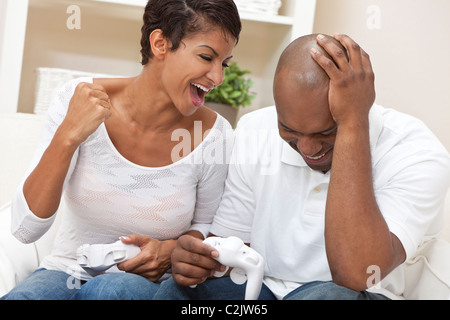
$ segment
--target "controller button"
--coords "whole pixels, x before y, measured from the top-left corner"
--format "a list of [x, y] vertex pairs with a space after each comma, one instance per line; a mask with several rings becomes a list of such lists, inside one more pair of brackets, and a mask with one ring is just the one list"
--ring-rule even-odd
[[116, 260], [120, 260], [125, 258], [126, 252], [123, 250], [113, 250], [113, 259]]

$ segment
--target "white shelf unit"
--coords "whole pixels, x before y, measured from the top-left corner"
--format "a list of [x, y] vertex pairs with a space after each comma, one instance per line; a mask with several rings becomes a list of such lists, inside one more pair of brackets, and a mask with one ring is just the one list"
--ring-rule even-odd
[[[25, 8], [28, 12], [26, 21], [20, 22], [28, 27], [22, 40], [24, 49], [21, 70], [17, 70], [20, 76], [20, 95], [17, 110], [21, 112], [33, 112], [36, 76], [35, 71], [37, 67], [49, 67], [71, 69], [90, 72], [130, 76], [136, 75], [141, 71], [140, 58], [140, 31], [145, 0], [27, 0], [30, 4]], [[282, 5], [278, 16], [241, 12], [243, 27], [240, 41], [233, 53], [235, 61], [243, 68], [252, 71], [250, 76], [255, 82], [253, 90], [257, 95], [251, 107], [241, 108], [240, 115], [253, 110], [273, 104], [272, 89], [273, 76], [278, 58], [284, 48], [295, 38], [301, 35], [311, 33], [313, 28], [316, 0], [282, 0]], [[72, 5], [79, 5], [81, 14], [81, 30], [69, 30], [66, 25], [68, 17], [67, 8]], [[0, 69], [0, 77], [4, 73]], [[4, 108], [0, 104], [0, 112]]]
[[[259, 14], [250, 12], [245, 12], [240, 12], [241, 20], [257, 21], [267, 23], [284, 24], [288, 25], [292, 25], [294, 20], [292, 16], [280, 15]], [[127, 0], [129, 1], [123, 0], [92, 0], [94, 1], [108, 3], [113, 4], [111, 3], [130, 6], [144, 7], [147, 2], [146, 0]]]
[[22, 59], [26, 26], [28, 4], [28, 0], [0, 0], [0, 113], [15, 113], [17, 109], [20, 87], [20, 81], [22, 66]]

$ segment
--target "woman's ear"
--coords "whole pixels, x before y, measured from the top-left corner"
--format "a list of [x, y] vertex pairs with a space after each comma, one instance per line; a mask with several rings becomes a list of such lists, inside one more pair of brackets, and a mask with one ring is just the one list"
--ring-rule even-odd
[[163, 35], [163, 33], [161, 29], [155, 29], [150, 35], [150, 43], [152, 52], [155, 58], [159, 59], [164, 58], [165, 54], [168, 52], [169, 46], [168, 41]]

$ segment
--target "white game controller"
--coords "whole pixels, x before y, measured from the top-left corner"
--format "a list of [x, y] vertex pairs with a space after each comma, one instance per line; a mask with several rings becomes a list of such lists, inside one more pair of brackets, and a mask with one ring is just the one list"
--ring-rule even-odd
[[219, 252], [219, 257], [215, 259], [227, 268], [225, 272], [215, 272], [214, 277], [222, 277], [228, 270], [229, 266], [233, 268], [230, 273], [230, 277], [233, 282], [237, 284], [242, 284], [247, 281], [245, 296], [245, 300], [257, 300], [259, 296], [262, 285], [264, 270], [264, 260], [262, 256], [253, 249], [245, 245], [241, 239], [232, 236], [227, 238], [215, 237], [210, 237], [204, 240], [204, 243], [213, 247]]
[[120, 240], [110, 244], [84, 244], [77, 249], [77, 262], [82, 268], [92, 275], [96, 275], [100, 274], [117, 264], [132, 258], [141, 252], [140, 248], [136, 245], [126, 244]]

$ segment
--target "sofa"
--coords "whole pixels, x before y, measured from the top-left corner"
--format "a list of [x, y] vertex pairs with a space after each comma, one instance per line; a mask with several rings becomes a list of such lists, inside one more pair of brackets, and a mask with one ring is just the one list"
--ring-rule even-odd
[[[33, 244], [22, 244], [11, 235], [10, 228], [11, 219], [10, 206], [10, 200], [21, 182], [33, 156], [36, 144], [39, 139], [45, 115], [33, 114], [15, 113], [17, 114], [0, 114], [0, 147], [2, 151], [0, 158], [0, 296], [5, 294], [37, 268], [42, 258], [49, 254], [62, 215], [58, 216], [53, 226], [43, 237]], [[448, 191], [446, 201], [446, 228], [440, 239], [424, 244], [419, 250], [417, 255], [405, 264], [407, 281], [408, 285], [404, 294], [404, 299], [450, 299], [450, 193]]]

